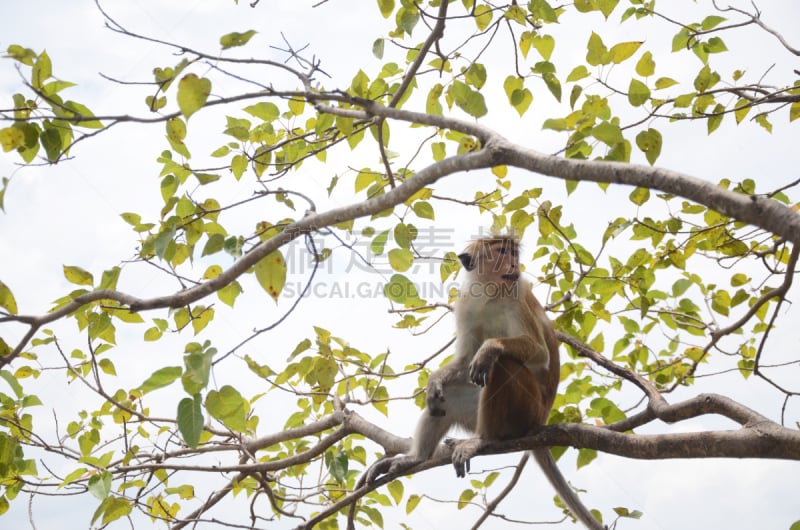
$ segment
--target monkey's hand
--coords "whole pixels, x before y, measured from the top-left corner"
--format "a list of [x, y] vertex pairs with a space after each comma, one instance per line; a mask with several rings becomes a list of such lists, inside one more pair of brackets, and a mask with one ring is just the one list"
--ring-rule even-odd
[[444, 388], [441, 380], [437, 378], [429, 379], [426, 391], [426, 401], [428, 410], [430, 415], [436, 417], [445, 416], [446, 412], [444, 404], [445, 400], [444, 393]]
[[479, 451], [483, 444], [483, 441], [479, 438], [473, 438], [462, 441], [454, 446], [452, 456], [452, 462], [458, 478], [465, 477], [470, 470], [470, 459]]
[[483, 387], [487, 385], [491, 369], [499, 352], [498, 347], [492, 343], [490, 338], [478, 350], [469, 366], [469, 380], [476, 385]]

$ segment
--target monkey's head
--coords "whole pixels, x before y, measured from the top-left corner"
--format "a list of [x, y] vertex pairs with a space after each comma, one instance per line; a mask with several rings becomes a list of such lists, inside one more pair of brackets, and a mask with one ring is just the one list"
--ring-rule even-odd
[[464, 252], [458, 255], [461, 264], [475, 280], [483, 282], [513, 283], [517, 281], [520, 275], [519, 258], [519, 242], [511, 236], [497, 236], [472, 241]]

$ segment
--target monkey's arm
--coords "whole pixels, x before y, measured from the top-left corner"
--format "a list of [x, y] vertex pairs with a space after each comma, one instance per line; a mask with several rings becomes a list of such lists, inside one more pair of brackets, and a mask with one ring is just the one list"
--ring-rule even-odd
[[507, 356], [516, 360], [530, 369], [537, 377], [547, 371], [550, 355], [547, 344], [544, 339], [536, 340], [530, 335], [523, 335], [515, 337], [491, 338], [486, 340], [478, 350], [469, 367], [469, 380], [480, 386], [485, 386], [492, 366], [499, 356]]

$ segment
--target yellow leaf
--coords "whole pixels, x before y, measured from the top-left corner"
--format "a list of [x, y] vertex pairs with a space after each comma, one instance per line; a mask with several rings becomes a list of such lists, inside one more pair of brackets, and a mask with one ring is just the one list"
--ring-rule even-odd
[[204, 279], [214, 279], [222, 273], [222, 267], [218, 265], [210, 265], [206, 270], [203, 276]]
[[493, 15], [491, 8], [487, 5], [481, 4], [476, 7], [474, 11], [474, 15], [476, 24], [479, 30], [482, 31], [486, 29], [492, 21]]
[[264, 290], [275, 300], [277, 300], [285, 284], [287, 268], [286, 263], [280, 251], [275, 251], [260, 261], [255, 266], [255, 272], [257, 280]]
[[0, 145], [2, 145], [3, 151], [7, 152], [24, 145], [24, 134], [20, 129], [12, 127], [0, 129]]
[[395, 4], [394, 0], [378, 0], [378, 4], [381, 14], [384, 18], [388, 18], [394, 10]]
[[93, 277], [91, 273], [77, 266], [65, 266], [63, 268], [65, 278], [72, 283], [79, 285], [93, 285]]
[[15, 315], [17, 312], [17, 304], [13, 295], [10, 289], [0, 280], [0, 306], [10, 313]]
[[176, 142], [182, 142], [186, 136], [187, 131], [185, 122], [179, 117], [175, 117], [167, 121], [166, 125], [166, 129], [167, 133], [169, 139]]
[[211, 91], [211, 83], [209, 79], [201, 78], [194, 74], [186, 74], [180, 81], [178, 87], [177, 100], [181, 112], [187, 119], [204, 105]]
[[610, 50], [610, 56], [613, 63], [617, 64], [621, 63], [633, 55], [643, 43], [642, 41], [633, 41], [631, 42], [624, 42], [614, 45]]
[[242, 33], [234, 32], [225, 35], [220, 38], [220, 43], [223, 49], [227, 49], [233, 47], [243, 46], [256, 34], [256, 30], [250, 30]]

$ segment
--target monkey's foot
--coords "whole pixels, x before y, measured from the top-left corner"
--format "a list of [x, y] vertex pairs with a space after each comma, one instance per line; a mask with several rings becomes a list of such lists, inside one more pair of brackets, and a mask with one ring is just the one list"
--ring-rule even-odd
[[456, 472], [457, 477], [465, 477], [470, 470], [470, 459], [480, 450], [483, 445], [483, 440], [477, 437], [459, 442], [453, 447], [452, 462]]
[[411, 456], [403, 455], [401, 456], [385, 457], [377, 461], [367, 470], [366, 474], [365, 483], [370, 484], [385, 474], [398, 474], [403, 472], [418, 464], [421, 461]]

